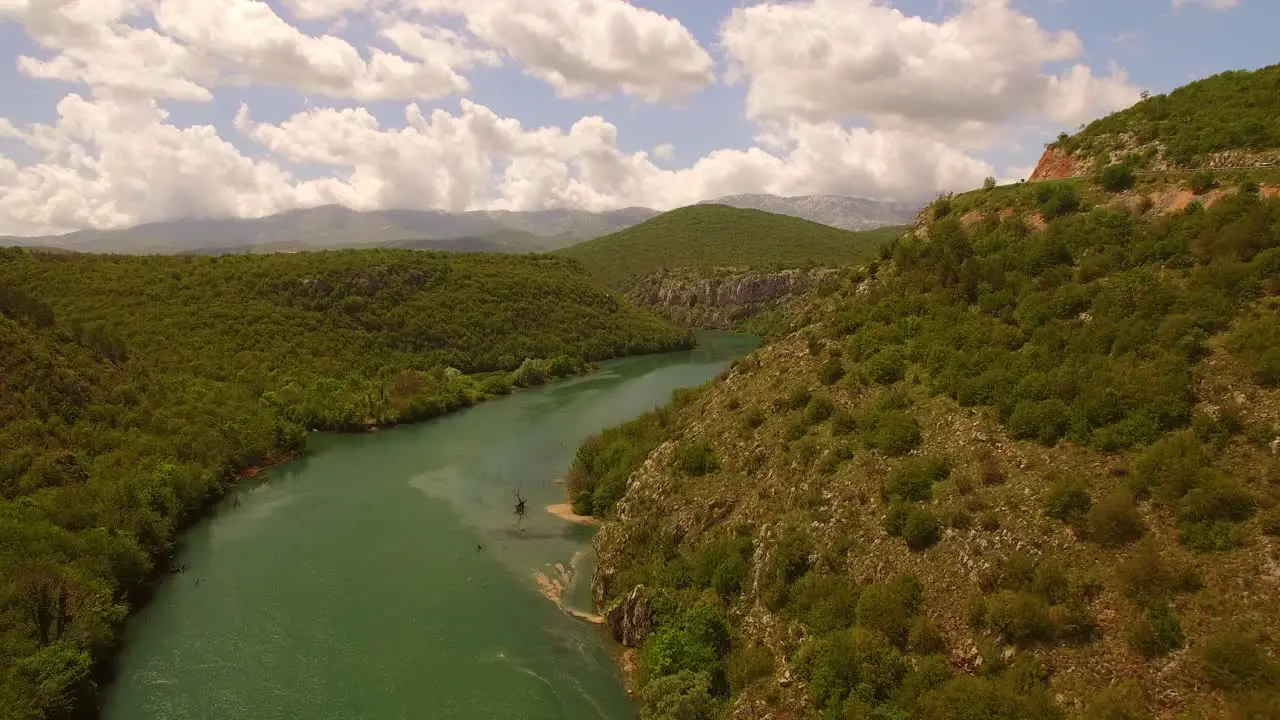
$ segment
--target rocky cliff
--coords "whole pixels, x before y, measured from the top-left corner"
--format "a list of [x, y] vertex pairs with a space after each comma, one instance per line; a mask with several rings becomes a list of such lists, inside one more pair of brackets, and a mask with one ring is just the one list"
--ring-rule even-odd
[[820, 284], [823, 279], [835, 275], [837, 271], [828, 269], [763, 271], [754, 271], [728, 268], [705, 272], [686, 270], [664, 271], [643, 280], [628, 293], [628, 298], [636, 303], [653, 307], [674, 321], [685, 326], [715, 329], [734, 329], [743, 320], [768, 309], [778, 309]]

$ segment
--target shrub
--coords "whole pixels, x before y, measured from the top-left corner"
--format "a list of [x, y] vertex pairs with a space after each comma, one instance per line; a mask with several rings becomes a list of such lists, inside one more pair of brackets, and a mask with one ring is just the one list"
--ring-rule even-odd
[[909, 549], [915, 552], [923, 551], [931, 547], [939, 541], [941, 533], [941, 525], [936, 515], [924, 508], [913, 508], [907, 516], [902, 531], [902, 535]]
[[1103, 188], [1110, 192], [1121, 192], [1134, 187], [1136, 176], [1132, 167], [1127, 163], [1115, 163], [1104, 168], [1100, 177], [1100, 182]]
[[719, 468], [719, 463], [710, 445], [704, 440], [699, 439], [694, 441], [681, 443], [676, 449], [674, 459], [676, 467], [686, 475], [695, 476], [705, 475], [715, 471]]
[[918, 581], [910, 575], [899, 575], [889, 582], [869, 585], [862, 589], [857, 606], [857, 620], [860, 627], [876, 630], [901, 647], [907, 640], [913, 619], [919, 613], [923, 600], [922, 589]]
[[1137, 460], [1133, 479], [1136, 491], [1145, 494], [1149, 493], [1167, 504], [1175, 502], [1202, 482], [1208, 472], [1210, 458], [1199, 438], [1189, 430], [1175, 433], [1152, 444]]
[[[902, 716], [920, 720], [1061, 720], [1062, 712], [1055, 705], [1051, 696], [1043, 685], [1026, 686], [1006, 677], [975, 677], [963, 675], [948, 681], [923, 695], [917, 704], [916, 712]], [[983, 669], [999, 664], [984, 662]], [[999, 671], [993, 670], [991, 674], [996, 675]]]
[[1248, 490], [1233, 479], [1223, 476], [1210, 474], [1200, 485], [1187, 493], [1178, 505], [1178, 518], [1183, 544], [1192, 549], [1202, 551], [1224, 551], [1243, 545], [1246, 541], [1243, 529], [1234, 524], [1252, 517], [1256, 510], [1256, 500]]
[[796, 530], [790, 530], [780, 537], [762, 570], [760, 580], [761, 594], [770, 610], [778, 610], [786, 604], [792, 585], [809, 570], [809, 557], [812, 552], [812, 543], [806, 535]]
[[906, 367], [906, 360], [899, 346], [890, 346], [877, 353], [866, 363], [866, 371], [873, 381], [883, 385], [890, 385], [904, 378]]
[[982, 513], [979, 521], [979, 525], [982, 530], [989, 532], [993, 532], [999, 529], [1001, 525], [999, 517], [994, 511], [989, 510]]
[[1006, 476], [999, 462], [994, 456], [989, 455], [983, 459], [980, 474], [983, 485], [992, 486], [1003, 484], [1006, 480]]
[[1030, 584], [1030, 589], [1052, 604], [1059, 604], [1067, 601], [1070, 590], [1070, 580], [1066, 568], [1057, 558], [1047, 557], [1037, 563]]
[[831, 417], [834, 412], [835, 407], [831, 399], [823, 394], [812, 398], [805, 411], [805, 418], [808, 423], [812, 425], [821, 423]]
[[1131, 626], [1129, 638], [1130, 646], [1138, 653], [1149, 659], [1159, 657], [1182, 647], [1185, 640], [1180, 624], [1167, 603], [1159, 602], [1148, 607], [1142, 616]]
[[1201, 583], [1194, 569], [1161, 556], [1154, 542], [1148, 537], [1137, 544], [1133, 553], [1119, 564], [1118, 571], [1121, 591], [1126, 597], [1143, 604], [1168, 600], [1178, 593], [1191, 591], [1199, 588]]
[[857, 621], [857, 606], [860, 594], [859, 589], [848, 577], [838, 574], [823, 574], [811, 572], [801, 577], [792, 587], [786, 607], [787, 613], [799, 619], [811, 630], [819, 634], [852, 627]]
[[1053, 624], [1050, 618], [1048, 603], [1042, 598], [1030, 592], [1002, 590], [986, 598], [984, 624], [989, 628], [997, 632], [1005, 641], [1022, 646], [1026, 646], [1051, 639], [1053, 635]]
[[939, 220], [950, 215], [953, 209], [952, 203], [949, 197], [940, 197], [933, 203], [932, 212], [934, 220]]
[[997, 185], [997, 181], [995, 177], [991, 176], [987, 176], [984, 180], [982, 186], [984, 190], [989, 192], [994, 189]]
[[1145, 534], [1146, 529], [1132, 496], [1128, 491], [1118, 490], [1107, 495], [1092, 507], [1085, 518], [1090, 539], [1106, 547], [1121, 547], [1137, 540]]
[[739, 643], [735, 641], [726, 662], [727, 668], [726, 674], [731, 695], [735, 695], [756, 682], [772, 675], [774, 668], [774, 657], [767, 647], [754, 643]]
[[908, 413], [902, 410], [876, 410], [866, 415], [859, 424], [864, 443], [870, 448], [891, 456], [904, 455], [919, 446], [922, 440], [920, 428], [916, 420]]
[[838, 710], [856, 687], [859, 697], [871, 702], [886, 700], [908, 673], [908, 664], [899, 651], [890, 645], [880, 633], [861, 628], [827, 634], [807, 643], [797, 657], [797, 668], [801, 677], [808, 683], [808, 690], [815, 704], [820, 708]]
[[846, 372], [843, 363], [839, 357], [830, 357], [819, 367], [819, 378], [823, 385], [831, 385], [843, 378]]
[[1268, 387], [1280, 387], [1280, 315], [1273, 311], [1263, 316], [1243, 321], [1227, 336], [1226, 343], [1228, 349], [1238, 358], [1258, 383]]
[[791, 410], [797, 410], [803, 408], [810, 402], [811, 396], [811, 392], [807, 385], [795, 385], [785, 399], [785, 408]]
[[1135, 680], [1127, 680], [1119, 684], [1105, 689], [1094, 695], [1087, 705], [1083, 717], [1093, 720], [1150, 720], [1154, 717], [1144, 696], [1141, 685]]
[[912, 653], [920, 655], [929, 655], [946, 652], [946, 643], [936, 623], [930, 619], [923, 617], [919, 617], [913, 623], [909, 632], [908, 641], [908, 648]]
[[506, 374], [501, 375], [496, 375], [485, 380], [482, 386], [482, 391], [487, 394], [501, 396], [510, 394], [513, 388], [511, 380]]
[[969, 512], [963, 508], [957, 507], [951, 507], [944, 512], [943, 519], [945, 526], [960, 530], [967, 530], [972, 526], [973, 520]]
[[1052, 399], [1041, 401], [1031, 401], [1023, 400], [1016, 405], [1007, 423], [1012, 437], [1019, 439], [1035, 439], [1046, 445], [1053, 445], [1065, 435], [1068, 429], [1070, 420], [1070, 410], [1061, 400]]
[[1072, 522], [1085, 516], [1089, 511], [1092, 505], [1092, 499], [1080, 482], [1068, 480], [1056, 483], [1050, 490], [1044, 502], [1044, 512], [1046, 516], [1065, 522]]
[[1070, 214], [1078, 210], [1080, 206], [1080, 198], [1078, 189], [1072, 184], [1068, 182], [1042, 182], [1036, 185], [1036, 199], [1038, 208], [1047, 221]]
[[805, 436], [808, 432], [810, 428], [809, 424], [803, 416], [794, 418], [784, 426], [782, 434], [783, 441], [791, 442], [797, 440]]
[[1209, 637], [1199, 652], [1200, 660], [1211, 683], [1217, 689], [1233, 691], [1268, 688], [1280, 682], [1280, 666], [1272, 659], [1254, 636], [1239, 631], [1229, 630]]
[[702, 601], [684, 613], [674, 622], [662, 625], [645, 641], [642, 651], [646, 675], [650, 680], [687, 671], [693, 673], [711, 673], [716, 670], [722, 656], [728, 647], [728, 625], [721, 610]]
[[832, 415], [831, 424], [831, 431], [833, 435], [846, 435], [854, 432], [857, 428], [856, 420], [852, 414], [844, 409], [839, 409]]
[[764, 413], [756, 406], [751, 406], [744, 412], [742, 420], [743, 426], [747, 429], [755, 429], [761, 426], [765, 419]]
[[1017, 550], [1010, 554], [1001, 565], [999, 576], [999, 586], [1005, 589], [1014, 590], [1024, 590], [1029, 588], [1034, 579], [1037, 564], [1035, 558], [1025, 551]]
[[949, 461], [943, 456], [927, 456], [907, 460], [893, 470], [882, 486], [882, 495], [884, 500], [900, 499], [910, 501], [923, 501], [931, 498], [933, 485], [948, 478], [951, 472]]
[[1280, 506], [1276, 506], [1271, 508], [1264, 513], [1261, 519], [1261, 529], [1264, 534], [1272, 536], [1280, 536]]
[[1198, 195], [1205, 193], [1212, 189], [1216, 183], [1216, 178], [1213, 172], [1206, 170], [1201, 170], [1194, 173], [1190, 176], [1189, 183], [1191, 190]]
[[895, 500], [888, 505], [884, 521], [884, 528], [887, 534], [894, 537], [901, 536], [906, 523], [907, 518], [913, 508], [907, 502], [900, 500]]
[[641, 720], [714, 720], [718, 704], [711, 694], [711, 678], [707, 672], [682, 671], [675, 674], [661, 677], [647, 683], [640, 692], [643, 703], [640, 714]]
[[741, 591], [749, 572], [749, 560], [751, 552], [751, 542], [748, 538], [738, 537], [716, 539], [704, 545], [693, 555], [691, 561], [693, 582], [700, 587], [711, 587], [724, 597], [735, 595]]

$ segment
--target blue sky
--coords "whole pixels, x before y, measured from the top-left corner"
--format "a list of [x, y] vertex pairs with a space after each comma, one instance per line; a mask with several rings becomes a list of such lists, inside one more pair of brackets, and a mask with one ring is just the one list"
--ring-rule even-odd
[[[727, 192], [834, 193], [890, 198], [964, 188], [988, 172], [1008, 180], [1026, 172], [1055, 132], [1132, 102], [1139, 88], [1159, 93], [1225, 69], [1253, 69], [1277, 62], [1273, 29], [1280, 26], [1280, 3], [1267, 0], [1108, 0], [806, 0], [774, 2], [646, 0], [272, 0], [101, 0], [73, 0], [60, 8], [42, 0], [4, 0], [0, 2], [0, 167], [0, 234], [115, 226], [186, 215], [254, 215], [332, 201], [354, 207], [530, 208], [573, 205], [594, 209], [633, 204], [668, 207]], [[416, 55], [379, 34], [397, 22], [435, 40]], [[456, 124], [406, 129], [406, 107], [412, 103], [428, 118], [439, 108]], [[374, 69], [374, 53], [394, 53], [409, 75], [396, 79]], [[901, 84], [874, 75], [880, 66], [901, 72]], [[498, 119], [462, 110], [467, 101], [488, 109]], [[492, 129], [499, 119], [519, 121], [523, 130]], [[593, 115], [602, 118], [571, 134], [574, 124]], [[559, 127], [555, 137], [532, 130]]]

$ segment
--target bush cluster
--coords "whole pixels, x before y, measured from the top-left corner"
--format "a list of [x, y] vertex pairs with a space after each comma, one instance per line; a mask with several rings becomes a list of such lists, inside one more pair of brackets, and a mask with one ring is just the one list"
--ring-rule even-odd
[[1056, 642], [1087, 642], [1096, 635], [1097, 627], [1089, 608], [1095, 589], [1088, 583], [1074, 580], [1060, 562], [1050, 557], [1036, 559], [1022, 552], [1016, 552], [1007, 559], [985, 595], [975, 596], [970, 612], [970, 620], [975, 627], [993, 632], [1004, 641], [1023, 647]]

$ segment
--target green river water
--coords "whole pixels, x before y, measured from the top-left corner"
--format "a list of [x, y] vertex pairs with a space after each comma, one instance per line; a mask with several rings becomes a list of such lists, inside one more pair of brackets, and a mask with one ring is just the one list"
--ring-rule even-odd
[[[131, 620], [114, 683], [107, 690], [104, 720], [201, 720], [584, 719], [634, 718], [635, 710], [623, 691], [605, 630], [571, 617], [540, 594], [534, 576], [584, 553], [566, 602], [589, 611], [590, 529], [545, 514], [545, 506], [564, 501], [564, 486], [558, 483], [582, 439], [666, 402], [674, 389], [703, 383], [756, 346], [753, 337], [706, 332], [694, 351], [610, 361], [596, 374], [487, 402], [447, 418], [360, 435], [315, 435], [309, 456], [273, 470], [245, 485], [211, 517], [185, 534], [178, 562], [189, 568], [165, 582], [151, 603]], [[529, 514], [519, 531], [513, 509], [515, 488], [528, 499]]]

